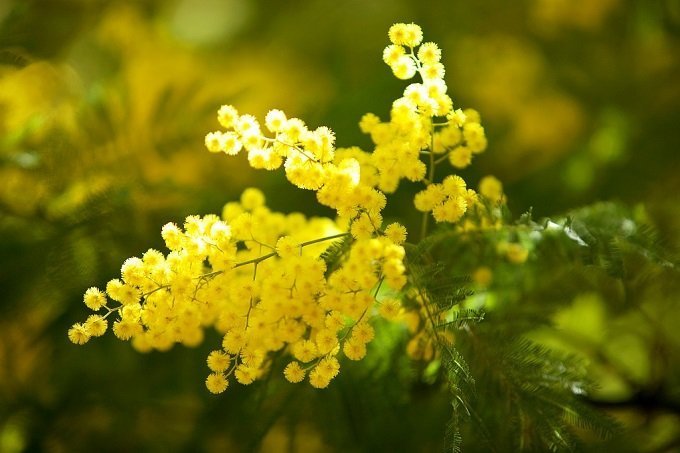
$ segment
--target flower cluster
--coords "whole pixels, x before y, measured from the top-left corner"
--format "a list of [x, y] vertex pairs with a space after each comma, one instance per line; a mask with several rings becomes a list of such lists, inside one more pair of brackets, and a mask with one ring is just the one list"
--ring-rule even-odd
[[[255, 187], [244, 191], [240, 201], [225, 204], [222, 215], [188, 216], [182, 228], [169, 222], [161, 231], [168, 253], [151, 250], [123, 262], [120, 278], [109, 281], [104, 291], [92, 287], [85, 292], [84, 303], [96, 313], [69, 329], [69, 340], [80, 345], [106, 332], [111, 317], [115, 337], [130, 341], [138, 351], [167, 350], [177, 343], [192, 347], [202, 342], [207, 327], [222, 333], [222, 346], [208, 354], [206, 388], [215, 394], [224, 391], [232, 378], [245, 386], [261, 378], [272, 369], [275, 357], [288, 357], [283, 373], [286, 380], [297, 384], [307, 378], [312, 387], [323, 388], [340, 372], [340, 354], [350, 360], [362, 360], [374, 335], [372, 321], [375, 317], [404, 322], [415, 336], [408, 351], [415, 357], [430, 357], [423, 342], [429, 338], [419, 327], [419, 310], [405, 311], [399, 296], [408, 293], [404, 243], [408, 235], [405, 227], [396, 222], [383, 226], [382, 211], [387, 201], [385, 194], [394, 192], [402, 179], [424, 183], [425, 188], [415, 196], [415, 207], [423, 213], [423, 237], [430, 213], [437, 222], [458, 222], [473, 206], [475, 213], [484, 206], [460, 176], [450, 175], [435, 183], [435, 165], [447, 159], [455, 168], [465, 168], [474, 154], [485, 151], [486, 139], [476, 111], [454, 109], [445, 84], [440, 48], [434, 43], [422, 43], [422, 29], [414, 24], [396, 24], [389, 29], [390, 45], [383, 51], [383, 59], [399, 79], [409, 79], [419, 74], [423, 82], [410, 84], [393, 104], [387, 123], [370, 113], [361, 118], [360, 129], [370, 135], [376, 147], [370, 153], [357, 147], [335, 149], [335, 135], [328, 127], [309, 128], [301, 119], [288, 117], [282, 110], [270, 110], [262, 124], [252, 115], [239, 113], [233, 105], [223, 105], [216, 116], [223, 130], [208, 133], [204, 140], [208, 151], [234, 156], [244, 152], [253, 168], [273, 170], [283, 167], [288, 180], [298, 188], [315, 191], [319, 202], [336, 210], [337, 219], [306, 218], [301, 214], [281, 214], [266, 208], [264, 195]], [[482, 188], [483, 199], [502, 199], [502, 188], [495, 179], [487, 179]]]
[[286, 367], [285, 377], [292, 382], [300, 382], [308, 371], [310, 383], [316, 387], [325, 387], [340, 369], [336, 355], [342, 350], [350, 360], [360, 360], [366, 354], [366, 344], [374, 337], [370, 319], [376, 310], [378, 290], [383, 283], [398, 291], [406, 283], [403, 247], [395, 242], [402, 227], [395, 225], [388, 228], [388, 234], [376, 231], [352, 241], [346, 256], [336, 269], [328, 269], [323, 253], [331, 242], [347, 239], [350, 233], [341, 233], [338, 224], [328, 219], [306, 218], [300, 214], [285, 215], [270, 211], [264, 204], [264, 195], [258, 189], [246, 189], [239, 203], [227, 203], [222, 216], [188, 217], [182, 228], [170, 223], [163, 227], [162, 235], [169, 252], [166, 256], [154, 249], [126, 260], [122, 266], [120, 279], [111, 280], [104, 291], [94, 288], [86, 290], [84, 303], [95, 312], [106, 311], [103, 315], [95, 314], [69, 330], [69, 338], [75, 343], [82, 344], [106, 331], [109, 316], [117, 315], [112, 330], [120, 340], [130, 340], [138, 351], [167, 350], [177, 342], [192, 347], [202, 342], [205, 328], [213, 327], [223, 334], [222, 348], [209, 354], [207, 362], [211, 372], [206, 381], [209, 391], [218, 393], [226, 389], [231, 374], [242, 384], [250, 384], [268, 371], [275, 351], [286, 351], [295, 359]]

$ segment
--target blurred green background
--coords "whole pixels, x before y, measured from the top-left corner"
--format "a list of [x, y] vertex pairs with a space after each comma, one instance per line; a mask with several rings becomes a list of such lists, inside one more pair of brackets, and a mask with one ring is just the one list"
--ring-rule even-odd
[[[456, 106], [479, 109], [491, 146], [463, 175], [472, 184], [490, 173], [504, 181], [511, 210], [518, 215], [532, 207], [535, 217], [551, 216], [599, 200], [618, 201], [637, 208], [656, 226], [670, 250], [680, 247], [680, 131], [680, 0], [498, 0], [413, 2], [404, 0], [348, 1], [183, 0], [171, 1], [1, 0], [0, 15], [0, 451], [282, 451], [374, 450], [380, 447], [427, 451], [439, 446], [449, 405], [439, 389], [416, 379], [416, 367], [399, 359], [404, 338], [383, 338], [383, 358], [350, 366], [335, 387], [324, 393], [274, 384], [231, 389], [218, 398], [204, 391], [205, 355], [218, 340], [214, 333], [196, 351], [178, 347], [167, 353], [137, 354], [110, 335], [79, 348], [67, 342], [66, 329], [86, 316], [81, 293], [116, 276], [123, 259], [161, 245], [160, 226], [192, 214], [216, 213], [247, 186], [261, 186], [274, 210], [332, 215], [315, 203], [314, 194], [293, 189], [281, 174], [250, 171], [245, 158], [222, 158], [204, 151], [204, 134], [218, 128], [214, 112], [224, 103], [262, 118], [270, 108], [280, 108], [313, 126], [328, 125], [337, 133], [337, 146], [371, 145], [356, 125], [363, 112], [373, 112], [384, 118], [406, 84], [395, 79], [380, 58], [392, 22], [416, 22], [443, 50], [447, 84]], [[672, 294], [651, 282], [643, 294], [649, 310], [608, 312], [601, 295], [585, 292], [574, 298], [573, 306], [555, 315], [555, 325], [570, 348], [608, 357], [608, 366], [595, 375], [614, 403], [610, 408], [629, 427], [635, 447], [643, 451], [669, 451], [680, 446], [680, 391], [677, 362], [678, 282], [671, 282]], [[410, 198], [416, 186], [405, 185], [390, 201], [385, 215], [418, 224]], [[630, 396], [640, 389], [648, 394], [663, 386], [663, 399], [639, 402]], [[376, 380], [390, 383], [375, 391]]]

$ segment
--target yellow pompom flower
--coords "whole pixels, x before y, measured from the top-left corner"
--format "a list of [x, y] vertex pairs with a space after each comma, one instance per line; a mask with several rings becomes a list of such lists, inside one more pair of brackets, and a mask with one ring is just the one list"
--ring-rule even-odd
[[383, 52], [383, 61], [390, 66], [394, 64], [400, 57], [405, 55], [405, 49], [400, 45], [395, 45], [393, 44], [386, 47]]
[[393, 44], [414, 47], [418, 45], [422, 40], [422, 30], [420, 26], [412, 23], [408, 24], [400, 23], [396, 23], [389, 28], [388, 35], [389, 39]]
[[113, 331], [116, 337], [122, 340], [128, 340], [137, 334], [141, 332], [141, 325], [136, 322], [128, 320], [121, 320], [113, 323]]
[[403, 174], [405, 178], [411, 181], [415, 182], [420, 181], [424, 179], [426, 175], [427, 169], [426, 165], [420, 161], [411, 161], [403, 170]]
[[299, 362], [293, 361], [286, 366], [284, 370], [284, 376], [286, 380], [292, 383], [298, 383], [305, 379], [306, 372], [300, 366]]
[[357, 361], [363, 359], [366, 355], [366, 344], [355, 339], [350, 339], [344, 343], [343, 347], [343, 351], [346, 357], [351, 360]]
[[440, 138], [441, 142], [444, 147], [449, 148], [455, 146], [459, 144], [462, 138], [462, 133], [459, 127], [455, 126], [450, 126], [441, 130], [440, 134]]
[[338, 344], [337, 333], [330, 329], [323, 329], [316, 334], [315, 340], [317, 349], [320, 354], [327, 354], [331, 352]]
[[414, 199], [414, 203], [417, 210], [424, 212], [431, 211], [436, 206], [443, 202], [446, 196], [442, 184], [431, 184], [423, 190], [417, 193]]
[[218, 121], [223, 128], [227, 129], [232, 129], [239, 117], [238, 111], [231, 105], [222, 105], [218, 111], [217, 115]]
[[464, 146], [459, 146], [449, 153], [449, 161], [451, 165], [459, 169], [463, 169], [470, 165], [472, 158], [472, 152], [468, 147]]
[[465, 116], [465, 123], [481, 123], [481, 117], [478, 111], [474, 109], [468, 108], [463, 110], [463, 112]]
[[399, 300], [393, 298], [389, 298], [384, 300], [380, 303], [379, 312], [380, 316], [381, 316], [387, 320], [395, 320], [401, 313], [402, 306]]
[[231, 362], [231, 358], [229, 354], [224, 353], [223, 351], [215, 350], [210, 353], [207, 358], [207, 364], [210, 370], [217, 372], [221, 372], [226, 370], [229, 366]]
[[221, 139], [220, 150], [229, 155], [236, 155], [240, 152], [243, 147], [243, 143], [239, 139], [237, 134], [233, 132], [228, 132], [221, 135]]
[[502, 184], [498, 179], [490, 175], [483, 177], [479, 184], [479, 193], [493, 203], [498, 203], [502, 201], [503, 197], [503, 188]]
[[375, 333], [373, 327], [367, 322], [363, 321], [353, 327], [352, 332], [351, 338], [363, 343], [367, 343], [371, 341], [374, 337]]
[[290, 236], [283, 236], [279, 238], [276, 244], [275, 249], [278, 255], [282, 258], [286, 258], [295, 256], [299, 255], [300, 249], [299, 244]]
[[291, 118], [286, 122], [284, 127], [282, 131], [285, 135], [285, 138], [292, 143], [297, 143], [300, 138], [304, 133], [308, 131], [305, 123], [301, 119], [297, 118]]
[[316, 367], [309, 373], [309, 382], [314, 388], [321, 389], [325, 388], [329, 385], [331, 378], [324, 375]]
[[319, 362], [315, 368], [324, 378], [332, 379], [338, 375], [340, 369], [340, 365], [338, 359], [334, 356], [329, 357], [325, 357]]
[[458, 196], [458, 197], [449, 198], [443, 203], [434, 207], [432, 211], [433, 216], [437, 222], [443, 222], [456, 223], [464, 215], [467, 209], [467, 203], [463, 197]]
[[247, 385], [251, 384], [255, 380], [257, 376], [257, 372], [255, 368], [249, 366], [244, 364], [240, 364], [236, 369], [234, 374], [238, 382], [243, 385]]
[[406, 80], [412, 78], [416, 74], [417, 70], [416, 64], [411, 57], [405, 55], [400, 57], [390, 66], [392, 70], [394, 75], [398, 78], [402, 80]]
[[456, 126], [461, 127], [464, 125], [467, 119], [467, 116], [462, 109], [458, 109], [451, 111], [447, 117], [450, 123]]
[[286, 114], [282, 111], [277, 109], [273, 109], [268, 112], [265, 118], [265, 124], [268, 130], [275, 133], [282, 131], [287, 121]]
[[439, 63], [434, 63], [430, 64], [424, 64], [420, 72], [424, 80], [443, 79], [445, 74], [445, 68], [443, 64]]
[[205, 145], [207, 149], [211, 152], [216, 153], [222, 151], [222, 132], [211, 132], [205, 135]]
[[302, 362], [308, 362], [312, 360], [318, 356], [318, 350], [315, 343], [309, 340], [304, 340], [294, 344], [292, 351], [294, 357], [298, 360]]
[[260, 135], [260, 126], [258, 121], [254, 116], [249, 114], [244, 114], [246, 115], [241, 115], [235, 123], [234, 128], [239, 134], [244, 135], [250, 134], [251, 135]]
[[72, 343], [80, 345], [84, 344], [89, 340], [91, 336], [87, 329], [85, 325], [79, 323], [75, 323], [68, 331], [68, 338]]
[[407, 231], [405, 227], [400, 224], [395, 222], [389, 225], [385, 229], [385, 235], [394, 243], [398, 245], [403, 244], [406, 240], [407, 235]]
[[417, 54], [418, 58], [422, 64], [431, 64], [438, 63], [441, 58], [441, 51], [437, 44], [433, 42], [428, 42], [422, 44], [419, 48]]
[[222, 345], [225, 351], [233, 354], [237, 354], [246, 344], [246, 336], [244, 328], [235, 328], [228, 331], [225, 335], [223, 339]]
[[332, 311], [326, 315], [324, 322], [324, 326], [328, 329], [332, 331], [337, 332], [343, 328], [345, 324], [343, 317], [340, 312]]
[[180, 250], [182, 246], [183, 234], [180, 230], [178, 226], [173, 223], [166, 223], [162, 228], [161, 235], [165, 243], [167, 248], [171, 250]]
[[370, 218], [366, 214], [362, 214], [353, 222], [351, 226], [350, 231], [353, 237], [357, 239], [366, 239], [371, 237], [375, 230]]
[[225, 375], [222, 373], [215, 372], [208, 375], [205, 382], [207, 388], [211, 393], [215, 394], [219, 394], [223, 392], [227, 389], [229, 382]]
[[84, 302], [87, 307], [94, 311], [98, 311], [102, 307], [106, 305], [106, 296], [102, 291], [95, 287], [92, 287], [85, 291], [84, 298]]
[[457, 175], [449, 175], [442, 181], [443, 190], [446, 195], [450, 197], [458, 196], [466, 193], [466, 183], [463, 178]]
[[90, 315], [84, 324], [87, 332], [92, 336], [97, 337], [102, 336], [106, 331], [108, 327], [108, 323], [106, 319], [99, 315]]
[[244, 190], [241, 196], [241, 204], [245, 210], [251, 211], [264, 205], [265, 201], [265, 197], [263, 193], [260, 189], [251, 187]]
[[374, 127], [380, 124], [380, 118], [376, 115], [372, 113], [365, 113], [362, 117], [359, 123], [360, 130], [364, 133], [369, 134], [374, 128]]

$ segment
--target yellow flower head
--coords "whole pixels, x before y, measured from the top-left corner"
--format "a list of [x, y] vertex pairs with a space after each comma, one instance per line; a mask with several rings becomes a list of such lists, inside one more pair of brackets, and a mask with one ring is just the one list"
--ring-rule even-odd
[[285, 367], [284, 372], [284, 376], [289, 382], [294, 383], [298, 383], [304, 380], [306, 373], [301, 367], [299, 363], [294, 361], [290, 363]]
[[86, 343], [90, 338], [91, 336], [85, 325], [78, 323], [72, 326], [68, 331], [68, 336], [69, 340], [75, 344], [81, 345]]
[[223, 392], [227, 389], [229, 382], [224, 374], [215, 372], [210, 374], [206, 379], [205, 383], [207, 388], [210, 392], [214, 394], [218, 394]]
[[421, 27], [412, 23], [408, 24], [400, 23], [396, 23], [389, 28], [388, 35], [389, 39], [393, 44], [414, 47], [421, 43], [423, 36]]
[[94, 311], [98, 311], [102, 307], [106, 305], [106, 296], [102, 291], [95, 287], [91, 287], [85, 292], [84, 297], [84, 302], [87, 307]]
[[239, 117], [238, 111], [231, 105], [222, 105], [218, 111], [217, 115], [219, 124], [226, 129], [233, 129]]

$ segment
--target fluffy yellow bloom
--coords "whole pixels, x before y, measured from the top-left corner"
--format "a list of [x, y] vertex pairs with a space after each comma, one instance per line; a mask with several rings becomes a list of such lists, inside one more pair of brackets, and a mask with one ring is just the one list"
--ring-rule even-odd
[[366, 355], [366, 344], [362, 342], [355, 339], [350, 339], [344, 343], [343, 347], [343, 351], [345, 355], [348, 359], [357, 361], [363, 359]]
[[218, 121], [223, 128], [227, 129], [232, 129], [239, 117], [238, 111], [231, 105], [224, 105], [220, 107], [217, 113]]
[[306, 373], [301, 367], [299, 363], [294, 361], [290, 363], [285, 367], [284, 371], [284, 375], [287, 381], [294, 383], [298, 383], [304, 380]]
[[313, 368], [309, 375], [309, 381], [312, 386], [318, 389], [322, 389], [327, 387], [329, 385], [331, 378], [321, 373], [317, 368]]
[[464, 113], [462, 109], [457, 109], [453, 111], [451, 111], [448, 116], [447, 114], [447, 119], [454, 125], [460, 127], [462, 127], [465, 123], [467, 119], [467, 115]]
[[222, 151], [222, 132], [211, 132], [205, 135], [205, 145], [207, 149], [211, 152], [216, 153]]
[[390, 66], [395, 76], [400, 79], [405, 80], [412, 78], [416, 73], [417, 69], [416, 64], [410, 56], [405, 55], [396, 59], [396, 61], [392, 64]]
[[433, 42], [426, 42], [421, 45], [418, 50], [417, 55], [418, 58], [422, 64], [431, 64], [438, 63], [441, 58], [441, 51], [437, 44]]
[[460, 176], [456, 175], [450, 175], [443, 179], [442, 183], [443, 189], [445, 194], [450, 197], [459, 196], [465, 194], [466, 190], [466, 184], [464, 180]]
[[445, 72], [445, 68], [443, 64], [439, 63], [433, 63], [431, 64], [427, 64], [423, 65], [421, 71], [421, 75], [424, 80], [443, 79]]
[[290, 236], [283, 236], [277, 241], [276, 246], [276, 251], [278, 255], [283, 258], [293, 257], [300, 252], [300, 248], [298, 243]]
[[333, 356], [323, 358], [315, 368], [322, 376], [331, 379], [337, 376], [340, 369], [340, 365], [338, 359]]
[[248, 188], [244, 190], [241, 196], [241, 204], [245, 210], [253, 210], [260, 207], [264, 205], [265, 201], [265, 197], [263, 193], [260, 189], [256, 188]]
[[243, 364], [237, 367], [234, 374], [238, 382], [244, 385], [248, 385], [252, 383], [256, 379], [257, 375], [257, 370], [247, 365]]
[[84, 297], [84, 302], [87, 307], [94, 311], [98, 311], [102, 307], [106, 305], [106, 296], [102, 291], [95, 287], [91, 287], [85, 292]]
[[229, 366], [231, 362], [231, 357], [227, 354], [222, 351], [216, 350], [210, 353], [207, 358], [207, 364], [210, 369], [215, 372], [221, 372], [226, 370]]
[[502, 201], [503, 197], [503, 190], [502, 183], [498, 179], [490, 175], [483, 177], [479, 184], [479, 193], [493, 203], [498, 203]]
[[381, 316], [387, 320], [394, 320], [401, 314], [402, 308], [400, 301], [397, 299], [389, 298], [382, 301], [380, 305], [379, 312], [380, 316]]
[[405, 55], [405, 49], [400, 45], [395, 45], [393, 44], [386, 47], [383, 52], [383, 61], [390, 66], [394, 64], [401, 56]]
[[465, 168], [471, 164], [472, 156], [472, 152], [468, 147], [464, 146], [459, 146], [454, 149], [449, 155], [449, 161], [451, 165], [459, 169]]
[[228, 132], [222, 134], [220, 138], [220, 147], [219, 149], [228, 155], [236, 155], [240, 152], [243, 147], [243, 143], [239, 139], [237, 134], [233, 132]]
[[84, 325], [86, 330], [90, 336], [97, 337], [102, 336], [106, 331], [108, 327], [108, 323], [106, 319], [99, 315], [90, 315], [86, 321]]
[[255, 117], [249, 114], [245, 114], [240, 116], [236, 121], [234, 125], [234, 129], [240, 134], [243, 135], [260, 136], [260, 127], [259, 123]]
[[426, 189], [416, 194], [414, 201], [416, 209], [423, 212], [431, 211], [436, 206], [443, 202], [446, 196], [446, 195], [441, 184], [430, 184]]
[[302, 362], [308, 362], [312, 360], [318, 356], [318, 351], [317, 347], [315, 343], [309, 340], [304, 340], [297, 343], [293, 346], [293, 356], [298, 360]]
[[218, 394], [223, 392], [227, 389], [229, 382], [224, 374], [215, 372], [208, 375], [205, 382], [207, 388], [210, 392], [214, 394]]
[[308, 131], [306, 124], [301, 119], [297, 118], [290, 118], [285, 124], [283, 130], [284, 138], [291, 144], [296, 143], [302, 135]]
[[337, 333], [330, 329], [323, 329], [317, 333], [315, 339], [317, 350], [322, 354], [326, 354], [331, 352], [338, 344]]
[[390, 239], [394, 243], [399, 245], [405, 242], [407, 236], [407, 232], [406, 228], [402, 225], [396, 222], [391, 224], [386, 227], [385, 232], [386, 237]]
[[357, 341], [364, 343], [368, 343], [373, 339], [375, 334], [372, 326], [366, 322], [361, 322], [352, 328], [352, 333], [351, 338]]
[[165, 242], [166, 246], [171, 250], [178, 250], [181, 248], [183, 240], [183, 236], [181, 232], [177, 226], [173, 223], [168, 223], [162, 227], [161, 235]]
[[241, 349], [245, 346], [247, 339], [244, 329], [240, 328], [235, 328], [226, 333], [223, 339], [222, 345], [225, 350], [230, 353], [235, 354], [239, 353]]
[[86, 343], [90, 338], [91, 336], [87, 329], [85, 325], [78, 323], [72, 326], [68, 331], [68, 336], [69, 340], [75, 344], [81, 345]]
[[433, 216], [437, 222], [445, 222], [456, 223], [464, 215], [467, 209], [467, 205], [466, 200], [462, 197], [454, 197], [448, 199], [443, 203], [433, 208], [432, 213]]
[[133, 321], [127, 320], [122, 320], [114, 323], [113, 327], [113, 331], [115, 336], [122, 340], [128, 340], [137, 334], [141, 332], [141, 325]]
[[400, 23], [396, 23], [389, 28], [388, 35], [389, 39], [393, 44], [414, 47], [420, 44], [422, 40], [422, 29], [417, 25], [412, 23], [408, 24]]
[[380, 118], [372, 113], [367, 113], [362, 116], [359, 124], [360, 128], [363, 133], [369, 133], [373, 130], [376, 125], [380, 124]]
[[350, 231], [353, 237], [357, 239], [366, 239], [371, 237], [375, 230], [374, 226], [371, 220], [368, 215], [362, 214], [352, 223]]
[[265, 118], [265, 124], [269, 131], [274, 132], [278, 132], [282, 131], [287, 122], [287, 118], [284, 112], [277, 109], [275, 109], [268, 112]]

